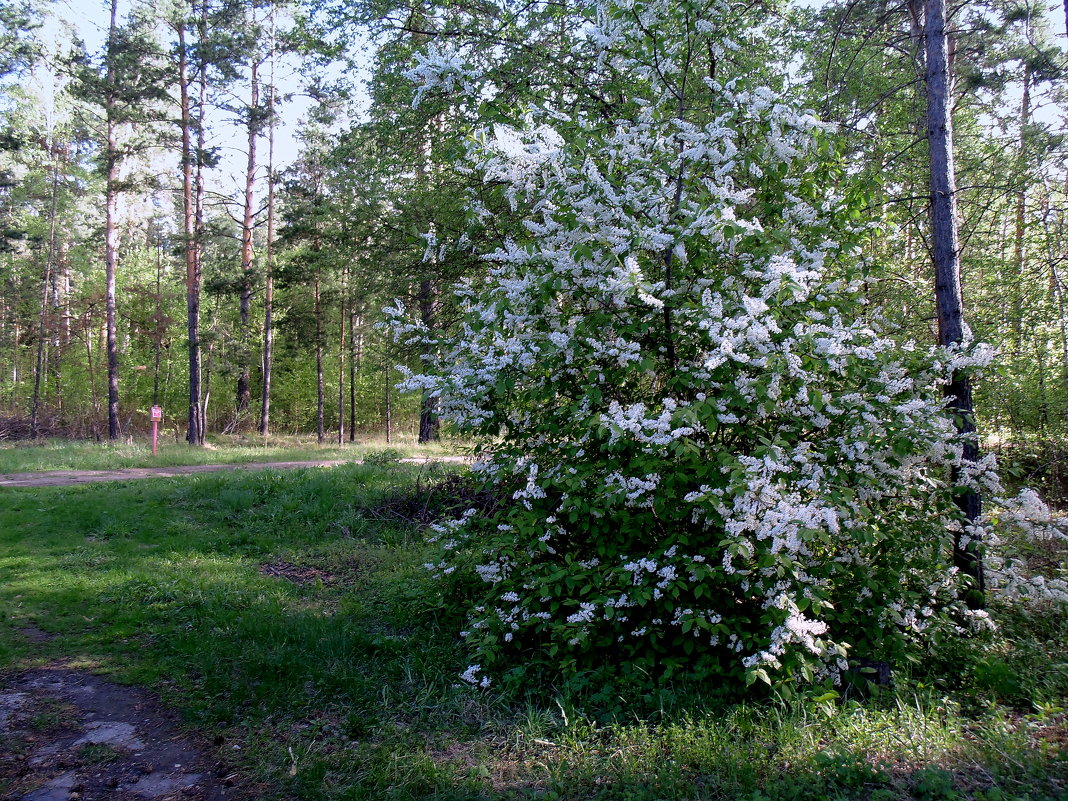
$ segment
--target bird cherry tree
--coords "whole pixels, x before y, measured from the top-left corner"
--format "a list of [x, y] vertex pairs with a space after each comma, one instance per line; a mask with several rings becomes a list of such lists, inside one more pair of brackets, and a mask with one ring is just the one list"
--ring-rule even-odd
[[[521, 230], [485, 257], [487, 275], [458, 288], [465, 311], [458, 335], [441, 342], [394, 309], [397, 336], [435, 353], [425, 374], [407, 374], [406, 387], [438, 394], [445, 419], [481, 441], [485, 459], [476, 467], [506, 502], [437, 527], [441, 556], [429, 567], [471, 600], [465, 636], [474, 658], [462, 678], [476, 684], [562, 674], [580, 686], [643, 686], [677, 676], [733, 685], [837, 680], [852, 658], [891, 659], [960, 626], [969, 613], [957, 601], [960, 578], [949, 562], [954, 537], [966, 537], [948, 478], [953, 465], [967, 482], [996, 481], [986, 464], [962, 464], [960, 443], [943, 410], [940, 387], [951, 370], [984, 360], [981, 349], [931, 350], [886, 336], [859, 290], [867, 269], [858, 243], [873, 234], [825, 127], [762, 80], [752, 58], [763, 32], [753, 12], [716, 0], [646, 3], [602, 0], [585, 35], [597, 66], [626, 94], [615, 120], [537, 109], [519, 126], [495, 125], [471, 145], [472, 165], [523, 221]], [[435, 54], [413, 72], [430, 90], [478, 84], [454, 55]], [[472, 200], [472, 225], [486, 224], [489, 210]]]

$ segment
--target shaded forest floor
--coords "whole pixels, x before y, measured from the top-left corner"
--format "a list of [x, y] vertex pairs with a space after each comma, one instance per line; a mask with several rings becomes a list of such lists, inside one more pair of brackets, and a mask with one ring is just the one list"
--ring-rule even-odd
[[[456, 635], [460, 620], [444, 611], [423, 566], [430, 554], [417, 524], [457, 505], [456, 467], [382, 463], [311, 470], [213, 473], [108, 485], [4, 490], [0, 504], [0, 694], [29, 693], [37, 704], [1, 734], [0, 752], [33, 756], [44, 737], [74, 744], [86, 724], [59, 690], [53, 703], [32, 686], [49, 673], [125, 687], [151, 720], [146, 738], [157, 724], [190, 749], [189, 770], [168, 769], [198, 780], [167, 792], [258, 799], [554, 799], [814, 801], [821, 799], [1028, 801], [1063, 799], [1068, 789], [1068, 620], [1053, 614], [1005, 619], [1002, 636], [976, 650], [964, 643], [954, 664], [928, 665], [865, 701], [724, 704], [689, 694], [644, 717], [606, 716], [549, 692], [526, 697], [461, 686], [457, 676], [468, 663]], [[85, 752], [85, 743], [51, 776], [11, 762], [0, 769], [0, 797], [17, 797], [71, 772], [89, 793], [93, 770], [123, 789], [154, 773], [102, 765], [125, 765], [122, 742]]]

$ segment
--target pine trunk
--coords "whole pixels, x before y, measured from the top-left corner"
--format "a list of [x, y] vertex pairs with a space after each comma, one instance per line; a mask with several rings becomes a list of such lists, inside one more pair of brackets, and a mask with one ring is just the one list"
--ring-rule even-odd
[[200, 277], [196, 246], [196, 213], [194, 191], [191, 100], [184, 26], [179, 22], [177, 31], [179, 42], [179, 75], [182, 154], [184, 255], [186, 270], [187, 326], [189, 378], [188, 385], [188, 412], [186, 441], [192, 445], [202, 444], [201, 369], [199, 331], [200, 301]]
[[[56, 251], [56, 219], [58, 199], [58, 167], [53, 156], [51, 163], [52, 170], [49, 227], [49, 243], [43, 278], [42, 298], [40, 311], [37, 350], [35, 365], [33, 394], [31, 404], [30, 435], [33, 440], [39, 437], [39, 412], [42, 378], [44, 371], [45, 342], [47, 331], [47, 320], [48, 298], [54, 275], [54, 262]], [[50, 141], [50, 149], [55, 145]]]
[[118, 363], [116, 338], [117, 334], [116, 277], [119, 241], [117, 224], [119, 181], [119, 163], [116, 114], [116, 71], [114, 61], [117, 57], [117, 0], [111, 0], [111, 18], [107, 47], [108, 61], [107, 78], [107, 92], [105, 104], [106, 124], [106, 155], [107, 165], [105, 211], [105, 285], [107, 370], [108, 374], [108, 440], [115, 440], [120, 436]]
[[349, 368], [349, 441], [355, 443], [357, 383], [362, 346], [362, 334], [358, 334], [358, 329], [361, 324], [359, 316], [351, 310], [354, 305], [350, 302], [349, 325], [350, 329], [349, 334], [350, 349]]
[[1025, 238], [1026, 226], [1026, 133], [1030, 120], [1030, 91], [1031, 71], [1029, 66], [1025, 65], [1023, 76], [1018, 153], [1017, 178], [1021, 183], [1016, 200], [1013, 261], [1016, 273], [1016, 284], [1014, 288], [1013, 307], [1014, 355], [1019, 357], [1023, 351], [1024, 327], [1024, 296], [1026, 289], [1026, 266], [1027, 258]]
[[251, 87], [248, 126], [248, 154], [246, 170], [242, 227], [242, 280], [239, 303], [240, 327], [240, 361], [236, 392], [236, 405], [238, 416], [248, 410], [251, 401], [249, 352], [251, 343], [249, 328], [253, 282], [253, 250], [254, 194], [256, 163], [256, 142], [258, 134], [258, 119], [259, 89], [257, 56], [253, 55], [249, 77]]
[[[425, 444], [437, 440], [440, 426], [437, 412], [438, 398], [424, 389], [421, 399], [420, 417], [418, 437], [418, 443]], [[420, 318], [423, 324], [430, 331], [434, 330], [435, 320], [435, 289], [433, 284], [429, 279], [425, 279], [420, 283], [419, 292]]]
[[261, 407], [259, 427], [260, 434], [266, 437], [269, 433], [270, 404], [273, 350], [273, 250], [275, 219], [275, 182], [273, 166], [275, 123], [274, 112], [273, 58], [272, 52], [272, 82], [268, 90], [268, 110], [269, 118], [267, 178], [268, 182], [266, 252], [264, 311], [264, 327], [262, 365]]
[[321, 245], [316, 241], [315, 250], [316, 261], [314, 287], [314, 306], [316, 333], [315, 353], [316, 359], [317, 389], [317, 440], [320, 445], [325, 441], [324, 413], [325, 399], [323, 361], [323, 331], [321, 301], [321, 268], [319, 262]]
[[[946, 0], [925, 0], [925, 31], [927, 135], [930, 153], [931, 233], [935, 272], [939, 344], [944, 347], [958, 345], [964, 341], [964, 323], [960, 268], [951, 107], [951, 90]], [[958, 370], [952, 374], [944, 391], [963, 445], [963, 458], [969, 462], [978, 461], [979, 454], [973, 407], [971, 381], [966, 371]], [[983, 606], [985, 588], [979, 542], [971, 533], [967, 540], [956, 537], [952, 548], [954, 563], [962, 573], [974, 581], [967, 598], [969, 604], [976, 607]], [[981, 513], [981, 497], [971, 489], [955, 497], [967, 527], [978, 524]]]
[[[200, 368], [199, 315], [200, 295], [203, 272], [203, 234], [205, 226], [205, 207], [206, 185], [204, 178], [204, 156], [206, 152], [206, 112], [208, 93], [207, 71], [208, 67], [206, 55], [201, 53], [198, 60], [197, 134], [195, 182], [194, 233], [192, 245], [196, 276], [197, 322], [198, 329], [197, 346], [198, 372]], [[197, 430], [198, 439], [196, 444], [204, 446], [207, 428], [207, 408], [209, 397], [209, 390], [206, 381], [203, 390], [203, 400], [197, 404], [199, 415]], [[205, 44], [208, 40], [208, 9], [206, 0], [200, 4], [196, 20], [199, 41]]]
[[345, 275], [342, 280], [343, 284], [339, 330], [338, 365], [338, 416], [337, 441], [339, 446], [344, 445], [345, 413], [345, 378], [346, 316], [346, 300], [344, 293]]

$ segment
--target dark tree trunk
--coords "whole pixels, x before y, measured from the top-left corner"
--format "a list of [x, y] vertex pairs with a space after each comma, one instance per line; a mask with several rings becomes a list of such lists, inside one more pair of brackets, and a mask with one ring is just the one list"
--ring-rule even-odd
[[324, 414], [325, 397], [324, 386], [323, 357], [323, 331], [321, 301], [321, 286], [320, 245], [317, 240], [315, 247], [315, 256], [316, 260], [314, 286], [314, 307], [316, 330], [315, 355], [316, 359], [317, 391], [317, 442], [322, 445], [325, 439]]
[[385, 380], [385, 435], [387, 444], [391, 444], [392, 428], [391, 388], [391, 369], [388, 362], [388, 354], [384, 372]]
[[[424, 389], [421, 400], [418, 442], [424, 444], [438, 439], [440, 423], [437, 412], [438, 398]], [[436, 305], [435, 288], [432, 281], [428, 279], [423, 279], [420, 284], [418, 301], [419, 299], [421, 321], [428, 330], [433, 330], [435, 323], [435, 309]]]
[[[964, 339], [964, 322], [961, 285], [951, 106], [951, 88], [946, 7], [946, 0], [925, 0], [925, 29], [927, 135], [930, 151], [931, 231], [935, 273], [939, 344], [945, 347], [961, 343]], [[951, 377], [945, 389], [949, 409], [963, 441], [964, 460], [977, 462], [979, 454], [973, 407], [971, 381], [966, 371], [958, 370]], [[966, 543], [955, 537], [953, 559], [958, 569], [974, 581], [966, 599], [974, 607], [982, 606], [985, 588], [979, 541], [970, 537]], [[977, 492], [969, 490], [955, 497], [967, 526], [977, 524], [982, 510], [981, 499]]]
[[203, 443], [201, 394], [201, 359], [199, 333], [200, 299], [200, 274], [197, 254], [196, 215], [194, 188], [191, 99], [184, 26], [180, 21], [177, 28], [179, 43], [179, 75], [182, 151], [184, 253], [186, 273], [187, 325], [189, 381], [187, 432], [186, 439], [190, 445], [199, 445]]
[[[37, 348], [34, 376], [34, 384], [31, 404], [30, 437], [37, 440], [39, 434], [39, 411], [42, 376], [44, 372], [45, 348], [47, 329], [47, 320], [48, 298], [54, 271], [53, 267], [56, 251], [56, 219], [58, 200], [58, 167], [55, 163], [54, 154], [50, 154], [53, 156], [51, 164], [52, 168], [49, 228], [49, 243], [43, 278], [42, 298], [40, 311]], [[49, 145], [54, 148], [54, 142]]]
[[[208, 94], [208, 62], [205, 54], [200, 52], [198, 60], [197, 132], [194, 217], [194, 235], [192, 243], [196, 277], [197, 321], [198, 330], [197, 343], [197, 369], [200, 370], [199, 313], [201, 284], [203, 272], [203, 234], [205, 226], [205, 208], [206, 186], [204, 175], [206, 144], [206, 110]], [[207, 411], [209, 391], [205, 381], [202, 401], [197, 404], [199, 415], [197, 430], [197, 445], [204, 445], [207, 431]], [[202, 44], [208, 41], [208, 10], [206, 0], [202, 0], [198, 8], [195, 4], [198, 39]]]
[[343, 276], [342, 283], [343, 285], [339, 326], [338, 369], [338, 416], [337, 441], [339, 446], [344, 445], [345, 411], [345, 378], [346, 316], [346, 298], [344, 294], [345, 277]]
[[254, 193], [256, 162], [256, 142], [258, 135], [258, 107], [259, 103], [258, 56], [254, 55], [251, 62], [250, 79], [251, 88], [248, 127], [248, 152], [244, 196], [244, 209], [242, 225], [242, 280], [239, 303], [240, 324], [241, 328], [239, 355], [240, 361], [236, 391], [236, 404], [238, 416], [248, 410], [251, 398], [250, 387], [250, 363], [249, 354], [251, 339], [249, 332], [249, 323], [253, 285], [253, 255]]
[[262, 364], [261, 409], [259, 427], [260, 434], [266, 437], [269, 433], [270, 403], [273, 350], [273, 251], [275, 220], [275, 182], [273, 166], [275, 123], [274, 116], [273, 54], [272, 54], [272, 82], [268, 89], [268, 171], [267, 230], [265, 247], [266, 265], [264, 307], [264, 330]]
[[155, 329], [155, 341], [153, 391], [153, 405], [159, 405], [160, 374], [162, 345], [163, 338], [166, 332], [166, 322], [163, 315], [162, 304], [162, 250], [163, 246], [161, 241], [157, 241], [156, 246]]
[[108, 440], [116, 440], [120, 433], [119, 410], [119, 391], [116, 331], [116, 275], [118, 252], [118, 235], [117, 220], [119, 184], [119, 163], [116, 114], [116, 75], [115, 60], [117, 56], [117, 0], [112, 0], [110, 26], [107, 46], [108, 66], [106, 79], [107, 91], [105, 103], [106, 125], [106, 153], [107, 165], [105, 211], [105, 299], [106, 311], [108, 391]]
[[358, 329], [361, 324], [359, 316], [352, 311], [353, 305], [350, 300], [349, 325], [350, 329], [349, 334], [350, 349], [349, 368], [349, 442], [355, 442], [356, 414], [357, 381], [359, 374], [362, 339], [362, 334], [358, 333]]
[[1019, 358], [1023, 351], [1024, 329], [1023, 319], [1024, 313], [1024, 295], [1026, 291], [1026, 268], [1027, 258], [1025, 238], [1026, 228], [1026, 188], [1025, 184], [1026, 158], [1026, 131], [1030, 121], [1030, 93], [1031, 71], [1029, 65], [1024, 64], [1023, 83], [1021, 104], [1017, 177], [1021, 184], [1017, 193], [1014, 237], [1013, 244], [1013, 258], [1016, 275], [1016, 284], [1013, 289], [1013, 309], [1014, 355]]

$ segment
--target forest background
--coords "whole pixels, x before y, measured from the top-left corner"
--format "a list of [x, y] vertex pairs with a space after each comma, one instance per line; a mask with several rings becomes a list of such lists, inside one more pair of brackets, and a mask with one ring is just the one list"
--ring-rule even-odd
[[[583, 4], [462, 2], [189, 0], [121, 5], [116, 0], [71, 25], [72, 8], [35, 2], [0, 5], [0, 393], [1, 437], [64, 435], [114, 440], [146, 428], [149, 405], [161, 405], [176, 436], [201, 444], [209, 432], [316, 432], [320, 441], [402, 431], [428, 441], [439, 436], [434, 397], [397, 393], [397, 364], [418, 368], [420, 353], [396, 345], [382, 327], [383, 308], [400, 298], [432, 332], [448, 331], [459, 318], [450, 286], [486, 270], [479, 257], [522, 231], [522, 219], [501, 207], [479, 242], [466, 242], [468, 199], [482, 190], [476, 177], [461, 166], [468, 143], [493, 124], [518, 124], [536, 107], [609, 115], [627, 102], [627, 86], [592, 86], [578, 47], [589, 21]], [[1068, 144], [1065, 140], [1066, 6], [996, 0], [950, 8], [955, 149], [965, 316], [976, 338], [996, 346], [1000, 357], [976, 386], [977, 419], [986, 447], [1007, 450], [1032, 482], [1058, 486], [1068, 421], [1068, 322], [1063, 279], [1068, 250]], [[922, 49], [922, 4], [864, 0], [805, 7], [766, 3], [775, 34], [762, 44], [768, 80], [836, 126], [854, 186], [862, 187], [871, 221], [869, 296], [896, 337], [930, 343], [936, 339]], [[471, 68], [491, 77], [495, 91], [472, 95], [412, 80], [446, 51]]]

